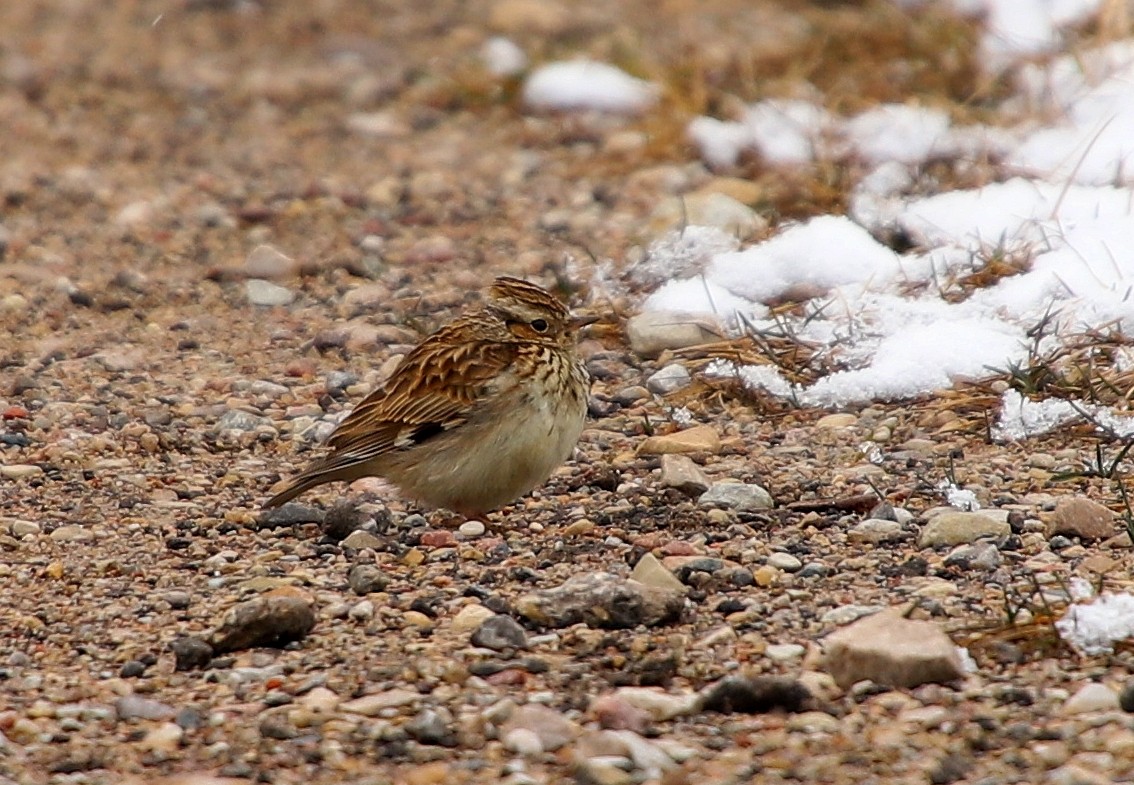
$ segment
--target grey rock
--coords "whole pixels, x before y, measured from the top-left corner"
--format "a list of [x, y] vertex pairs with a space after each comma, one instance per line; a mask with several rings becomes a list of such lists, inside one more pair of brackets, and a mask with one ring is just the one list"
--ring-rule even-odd
[[769, 556], [768, 561], [769, 565], [785, 572], [793, 573], [799, 571], [803, 566], [802, 561], [790, 554], [781, 552], [775, 552]]
[[768, 491], [759, 485], [752, 484], [719, 482], [714, 484], [698, 500], [699, 505], [704, 507], [716, 506], [743, 512], [750, 512], [768, 510], [773, 508], [774, 502]]
[[684, 610], [685, 592], [648, 586], [639, 582], [608, 573], [599, 572], [574, 577], [559, 586], [523, 595], [515, 603], [516, 613], [539, 625], [556, 628], [567, 627], [581, 622], [593, 627], [614, 628], [630, 628], [640, 625], [655, 626], [676, 621]]
[[251, 432], [264, 425], [272, 426], [272, 421], [268, 418], [237, 409], [229, 409], [217, 421], [214, 428], [215, 432], [220, 432], [229, 430], [247, 432]]
[[388, 579], [380, 568], [372, 564], [356, 564], [350, 570], [348, 576], [348, 585], [357, 595], [364, 595], [374, 592], [383, 592], [388, 584]]
[[299, 265], [295, 260], [285, 255], [270, 245], [259, 245], [250, 252], [244, 263], [244, 273], [251, 279], [281, 279], [294, 276], [299, 271]]
[[170, 650], [175, 654], [175, 670], [180, 671], [197, 669], [205, 667], [214, 657], [214, 651], [211, 645], [202, 638], [194, 636], [184, 636], [176, 639], [170, 643]]
[[131, 720], [135, 719], [152, 720], [168, 720], [176, 716], [177, 712], [173, 707], [164, 703], [135, 694], [120, 697], [115, 703], [115, 710], [119, 720]]
[[660, 369], [648, 377], [646, 384], [647, 389], [654, 393], [661, 395], [666, 395], [687, 387], [693, 382], [688, 370], [681, 363], [672, 363]]
[[981, 542], [973, 544], [957, 546], [944, 560], [945, 566], [951, 566], [967, 570], [993, 570], [1001, 564], [1002, 560], [999, 550], [994, 543], [987, 542]]
[[424, 709], [412, 720], [404, 728], [411, 738], [423, 744], [447, 747], [457, 747], [458, 739], [454, 731], [444, 717], [437, 711], [433, 709]]
[[848, 531], [848, 539], [853, 542], [868, 542], [874, 544], [897, 541], [903, 539], [905, 535], [901, 524], [894, 520], [879, 518], [871, 518], [860, 522]]
[[527, 635], [524, 629], [510, 616], [499, 614], [485, 620], [473, 633], [470, 640], [473, 645], [500, 651], [510, 648], [521, 649], [527, 647]]
[[315, 614], [309, 603], [297, 597], [287, 596], [265, 596], [239, 604], [225, 614], [220, 624], [210, 637], [209, 642], [215, 652], [222, 653], [260, 646], [279, 646], [305, 637], [315, 625]]

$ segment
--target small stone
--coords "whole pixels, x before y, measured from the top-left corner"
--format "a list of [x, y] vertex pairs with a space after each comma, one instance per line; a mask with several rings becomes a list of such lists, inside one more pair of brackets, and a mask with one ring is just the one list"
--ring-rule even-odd
[[428, 615], [416, 610], [407, 610], [402, 615], [402, 620], [405, 625], [411, 627], [415, 627], [419, 629], [431, 629], [434, 625], [433, 619]]
[[769, 565], [785, 572], [793, 573], [799, 571], [803, 566], [802, 561], [790, 554], [781, 552], [775, 552], [769, 556], [768, 561]]
[[853, 427], [857, 423], [858, 418], [855, 414], [849, 413], [835, 413], [833, 414], [825, 415], [815, 422], [814, 427], [818, 429], [840, 429]]
[[351, 569], [348, 575], [348, 586], [359, 596], [371, 593], [384, 591], [388, 583], [387, 577], [380, 568], [372, 564], [356, 564]]
[[589, 708], [589, 713], [599, 724], [601, 728], [619, 730], [631, 730], [637, 733], [645, 732], [651, 721], [650, 715], [645, 711], [624, 700], [615, 694], [608, 694], [599, 697], [592, 702]]
[[848, 531], [848, 539], [852, 542], [867, 542], [874, 544], [897, 541], [904, 537], [904, 532], [901, 524], [896, 521], [876, 518], [871, 518], [858, 523]]
[[510, 729], [501, 739], [505, 749], [524, 757], [532, 757], [542, 754], [544, 749], [538, 733], [527, 728], [519, 727]]
[[658, 370], [647, 379], [646, 386], [650, 392], [661, 395], [667, 395], [689, 386], [692, 382], [691, 374], [681, 363], [671, 363]]
[[1104, 684], [1093, 682], [1084, 685], [1062, 705], [1062, 714], [1071, 715], [1091, 712], [1117, 710], [1120, 706], [1119, 694]]
[[67, 524], [54, 529], [49, 536], [52, 541], [59, 542], [89, 542], [93, 540], [94, 536], [92, 532], [79, 525], [71, 524]]
[[900, 611], [887, 610], [859, 620], [830, 634], [823, 640], [824, 654], [824, 667], [844, 689], [857, 682], [868, 679], [878, 684], [900, 688], [917, 686], [926, 683], [945, 683], [963, 678], [964, 670], [956, 648], [949, 637], [933, 622], [905, 619]]
[[647, 586], [669, 591], [685, 593], [685, 585], [651, 553], [646, 553], [635, 566], [630, 578]]
[[348, 612], [349, 618], [359, 621], [366, 622], [373, 618], [375, 611], [374, 604], [368, 600], [363, 600], [353, 605]]
[[1011, 528], [1007, 520], [999, 520], [977, 512], [946, 512], [932, 518], [922, 529], [918, 542], [919, 548], [931, 548], [969, 543], [985, 537], [1006, 538], [1011, 534]]
[[136, 678], [142, 676], [146, 669], [146, 665], [138, 660], [130, 660], [123, 664], [119, 674], [123, 678]]
[[401, 707], [418, 702], [422, 698], [421, 694], [415, 691], [403, 689], [393, 689], [382, 692], [364, 696], [342, 703], [339, 708], [344, 712], [370, 717], [376, 716], [387, 710]]
[[671, 487], [691, 496], [698, 496], [710, 488], [710, 481], [701, 468], [686, 455], [674, 454], [664, 454], [661, 458], [661, 474], [659, 482], [664, 487]]
[[483, 522], [475, 520], [471, 520], [463, 523], [458, 527], [458, 532], [463, 536], [470, 538], [476, 538], [481, 536], [486, 532], [486, 527]]
[[627, 323], [626, 330], [632, 352], [642, 357], [653, 357], [666, 349], [679, 349], [722, 340], [725, 334], [723, 329], [702, 315], [669, 311], [648, 311], [632, 317]]
[[1059, 535], [1072, 536], [1091, 541], [1104, 539], [1116, 535], [1115, 515], [1110, 509], [1090, 499], [1079, 497], [1061, 498], [1057, 503], [1047, 529], [1047, 536]]
[[692, 715], [700, 710], [700, 694], [691, 692], [674, 695], [655, 688], [643, 687], [620, 687], [614, 694], [621, 700], [645, 712], [656, 722], [663, 722], [682, 716]]
[[501, 614], [486, 619], [476, 630], [472, 635], [470, 641], [473, 645], [499, 651], [511, 648], [516, 649], [522, 649], [527, 647], [527, 635], [523, 628], [513, 619], [509, 616]]
[[184, 735], [184, 729], [173, 722], [165, 722], [147, 732], [139, 744], [143, 749], [166, 754], [171, 754], [178, 750]]
[[556, 587], [522, 595], [515, 603], [516, 612], [534, 623], [553, 628], [567, 627], [581, 622], [593, 627], [618, 628], [631, 628], [639, 625], [654, 626], [676, 621], [684, 610], [685, 600], [684, 591], [657, 588], [611, 574], [599, 572], [577, 576]]
[[768, 221], [747, 205], [724, 193], [710, 191], [690, 193], [662, 201], [650, 216], [649, 224], [656, 233], [689, 225], [713, 227], [742, 240], [751, 238], [767, 229]]
[[380, 538], [369, 532], [356, 529], [343, 539], [341, 543], [343, 547], [359, 550], [366, 549], [381, 550], [384, 544]]
[[244, 275], [254, 279], [280, 279], [289, 278], [297, 274], [299, 266], [295, 260], [285, 255], [270, 245], [259, 245], [251, 251], [244, 261]]
[[259, 733], [264, 739], [287, 740], [292, 739], [299, 735], [298, 729], [288, 721], [286, 715], [276, 714], [268, 714], [259, 721]]
[[1130, 681], [1123, 689], [1119, 697], [1119, 704], [1122, 710], [1130, 713], [1134, 713], [1134, 681]]
[[775, 662], [786, 662], [802, 658], [806, 652], [806, 647], [799, 644], [769, 644], [765, 649], [764, 653], [767, 658]]
[[721, 449], [721, 443], [720, 438], [715, 429], [710, 426], [698, 426], [664, 436], [651, 436], [641, 442], [637, 450], [639, 455], [658, 455], [701, 452], [717, 454]]
[[[320, 529], [327, 538], [335, 542], [342, 542], [347, 539], [354, 533], [374, 520], [375, 524], [382, 526], [389, 523], [389, 510], [381, 509], [376, 513], [372, 514], [360, 505], [348, 502], [339, 502], [334, 505], [316, 522], [320, 523]], [[365, 547], [380, 547], [379, 543], [368, 540], [355, 540], [354, 543], [346, 546], [357, 549]], [[281, 509], [287, 509], [290, 504]]]
[[115, 712], [120, 721], [137, 719], [148, 720], [164, 720], [171, 719], [176, 716], [177, 712], [173, 707], [161, 702], [135, 694], [120, 697], [115, 703]]
[[44, 475], [44, 471], [40, 466], [27, 464], [9, 464], [0, 467], [0, 477], [3, 477], [14, 480], [25, 480], [40, 477]]
[[245, 295], [250, 304], [261, 306], [281, 306], [290, 304], [295, 300], [296, 296], [292, 290], [260, 278], [252, 278], [245, 281]]
[[253, 432], [262, 426], [272, 424], [270, 419], [237, 409], [230, 409], [219, 417], [214, 427], [215, 432], [234, 431]]
[[559, 712], [541, 704], [530, 703], [516, 708], [501, 729], [503, 736], [518, 728], [528, 729], [538, 737], [543, 750], [553, 752], [570, 742], [578, 734], [578, 726]]
[[180, 671], [197, 669], [205, 667], [214, 657], [214, 651], [211, 645], [202, 638], [194, 636], [185, 636], [176, 639], [170, 643], [170, 650], [175, 654], [175, 670]]
[[718, 506], [743, 512], [753, 512], [773, 509], [774, 501], [766, 489], [758, 485], [752, 484], [719, 482], [712, 485], [706, 493], [702, 494], [698, 500], [698, 504], [703, 507], [710, 506]]
[[446, 747], [456, 747], [458, 743], [457, 736], [444, 717], [437, 711], [433, 709], [424, 709], [409, 723], [404, 727], [409, 736], [420, 743]]
[[460, 633], [471, 632], [477, 629], [486, 621], [496, 615], [493, 611], [477, 603], [472, 603], [461, 608], [453, 618], [451, 626], [454, 632]]
[[785, 677], [760, 675], [755, 676], [731, 675], [719, 680], [702, 691], [702, 706], [704, 710], [722, 713], [765, 713], [779, 709], [791, 712], [803, 711], [811, 702], [811, 692], [797, 680]]
[[296, 596], [278, 595], [269, 595], [239, 604], [226, 613], [217, 629], [211, 635], [209, 641], [215, 652], [222, 653], [260, 646], [281, 646], [289, 642], [303, 639], [315, 625], [315, 615], [309, 602]]
[[1002, 560], [999, 550], [994, 543], [986, 542], [979, 542], [974, 544], [957, 546], [944, 560], [945, 567], [956, 567], [966, 570], [994, 570], [1001, 564]]

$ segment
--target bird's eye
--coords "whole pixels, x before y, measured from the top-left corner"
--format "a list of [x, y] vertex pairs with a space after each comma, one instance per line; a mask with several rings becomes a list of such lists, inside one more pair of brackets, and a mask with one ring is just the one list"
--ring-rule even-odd
[[530, 326], [538, 333], [543, 333], [547, 331], [549, 325], [547, 321], [543, 319], [535, 319], [530, 322]]

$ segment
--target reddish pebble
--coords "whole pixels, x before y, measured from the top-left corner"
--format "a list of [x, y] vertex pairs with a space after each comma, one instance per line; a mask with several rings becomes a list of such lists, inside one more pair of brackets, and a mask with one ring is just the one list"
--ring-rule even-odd
[[23, 419], [29, 418], [29, 412], [23, 407], [17, 405], [13, 405], [6, 408], [0, 417], [4, 420]]
[[485, 677], [485, 681], [490, 684], [496, 686], [512, 686], [523, 685], [527, 680], [527, 673], [521, 669], [509, 668], [490, 675]]
[[665, 540], [665, 535], [661, 533], [651, 533], [637, 537], [632, 540], [632, 545], [638, 548], [650, 551], [660, 547]]
[[605, 695], [596, 699], [590, 706], [590, 712], [603, 728], [614, 730], [630, 730], [641, 735], [649, 725], [651, 718], [647, 712], [632, 705], [625, 700], [614, 695]]
[[691, 544], [684, 541], [672, 541], [662, 546], [661, 551], [663, 555], [670, 556], [684, 556], [697, 555], [699, 551]]
[[421, 535], [420, 544], [425, 547], [435, 548], [446, 547], [451, 547], [456, 545], [456, 538], [452, 532], [444, 530], [434, 530], [425, 532]]
[[315, 363], [306, 359], [299, 359], [288, 363], [285, 367], [285, 375], [294, 378], [305, 378], [314, 376], [317, 370]]
[[266, 689], [276, 689], [280, 688], [283, 684], [283, 680], [278, 677], [273, 677], [266, 680], [264, 685]]

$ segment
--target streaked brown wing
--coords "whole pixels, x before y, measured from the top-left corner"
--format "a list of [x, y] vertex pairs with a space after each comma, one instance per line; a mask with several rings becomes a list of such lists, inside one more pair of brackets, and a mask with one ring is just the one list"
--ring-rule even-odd
[[356, 458], [368, 459], [391, 450], [412, 445], [464, 423], [469, 409], [485, 392], [488, 385], [514, 361], [517, 352], [514, 345], [491, 342], [454, 343], [446, 330], [442, 330], [411, 351], [395, 370], [385, 384], [368, 395], [339, 425], [328, 439], [328, 445], [335, 451], [355, 454]]

